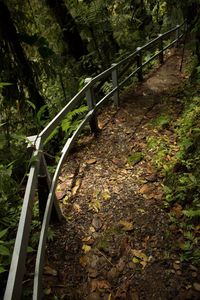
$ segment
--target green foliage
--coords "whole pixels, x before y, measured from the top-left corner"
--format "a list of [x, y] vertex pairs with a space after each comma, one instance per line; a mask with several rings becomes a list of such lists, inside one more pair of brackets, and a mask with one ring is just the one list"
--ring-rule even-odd
[[184, 215], [191, 219], [198, 218], [200, 217], [200, 209], [187, 209], [189, 210], [185, 210], [183, 211]]
[[171, 119], [169, 115], [163, 115], [165, 114], [161, 115], [156, 119], [155, 119], [153, 123], [155, 123], [153, 124], [159, 128], [163, 129], [167, 127], [169, 124]]
[[[26, 136], [37, 134], [49, 121], [46, 116], [46, 110], [48, 110], [50, 120], [61, 110], [77, 92], [86, 77], [95, 75], [107, 67], [113, 62], [118, 61], [139, 46], [173, 23], [178, 21], [176, 17], [172, 19], [168, 11], [169, 1], [111, 1], [107, 0], [83, 1], [64, 1], [73, 17], [82, 40], [87, 47], [88, 53], [76, 61], [68, 55], [68, 46], [63, 38], [65, 33], [53, 17], [44, 1], [23, 1], [23, 5], [19, 5], [19, 0], [8, 0], [6, 3], [11, 13], [11, 17], [17, 33], [18, 42], [18, 48], [22, 47], [21, 56], [13, 52], [13, 41], [3, 40], [6, 35], [2, 35], [0, 89], [0, 224], [0, 282], [8, 268], [21, 207], [23, 186], [23, 179], [27, 171], [26, 150]], [[47, 152], [55, 156], [59, 151], [63, 139], [62, 132], [67, 139], [77, 128], [89, 108], [85, 104], [69, 113], [63, 121], [61, 127], [57, 127], [46, 141], [50, 142]], [[199, 124], [188, 126], [188, 121], [184, 129], [189, 135], [182, 142], [179, 158], [193, 172], [193, 162], [199, 165], [199, 159], [197, 154], [194, 159], [185, 157], [185, 152], [194, 147], [194, 136], [196, 141], [195, 148], [199, 137]], [[160, 170], [164, 164], [163, 168], [167, 173], [169, 165], [165, 160], [168, 153], [167, 145], [168, 141], [164, 140], [157, 140], [149, 137], [148, 143], [152, 146], [155, 156], [155, 162]], [[31, 236], [31, 247], [28, 252], [33, 252], [38, 242], [38, 233], [40, 226], [37, 200], [35, 200]], [[187, 174], [177, 178], [182, 189], [187, 188], [190, 192], [197, 188], [200, 180], [195, 181]], [[170, 194], [172, 203], [178, 194], [182, 200], [187, 198], [187, 192], [174, 190], [173, 186], [169, 185]], [[163, 129], [171, 123], [167, 116], [162, 116], [155, 125]], [[37, 107], [35, 97], [30, 95], [30, 88], [34, 91], [34, 95], [40, 94], [45, 100], [45, 104]], [[139, 162], [144, 156], [140, 153], [135, 153], [128, 158], [130, 165]], [[109, 92], [111, 88], [111, 81], [106, 81], [101, 89], [100, 94]], [[27, 64], [32, 72], [32, 76], [21, 62], [23, 53], [27, 60]], [[50, 241], [55, 236], [51, 229], [48, 235]], [[152, 53], [156, 53], [157, 49], [153, 52], [148, 53], [144, 60], [148, 59]], [[193, 175], [196, 179], [198, 174], [195, 170]], [[24, 76], [27, 72], [29, 73], [26, 80]], [[48, 168], [54, 171], [54, 165]], [[29, 164], [34, 161], [35, 157], [29, 161]], [[193, 196], [196, 200], [198, 192]], [[194, 120], [199, 118], [196, 113]], [[192, 132], [189, 132], [191, 126], [193, 126]], [[131, 71], [136, 67], [133, 65]], [[184, 127], [183, 123], [180, 128]]]
[[[160, 137], [154, 136], [150, 136], [146, 138], [148, 147], [152, 151], [153, 155], [153, 161], [157, 170], [163, 172], [161, 173], [166, 174], [167, 170], [170, 168], [171, 162], [168, 162], [168, 160], [166, 158], [168, 154], [170, 154], [171, 149], [168, 147], [169, 141], [169, 139], [168, 138], [164, 136], [162, 138]], [[156, 123], [157, 123], [156, 119], [155, 122]]]
[[127, 160], [128, 164], [130, 165], [134, 165], [138, 163], [142, 160], [144, 156], [142, 152], [134, 152], [133, 154], [129, 155], [128, 159]]
[[69, 136], [76, 130], [78, 126], [81, 122], [84, 115], [88, 110], [88, 107], [84, 105], [83, 105], [68, 113], [67, 116], [62, 122], [61, 126], [63, 131]]
[[3, 282], [4, 280], [3, 273], [7, 271], [9, 267], [12, 250], [15, 238], [16, 227], [18, 223], [21, 206], [20, 198], [17, 193], [18, 191], [18, 186], [12, 177], [12, 169], [13, 165], [11, 164], [6, 167], [0, 164], [0, 281]]

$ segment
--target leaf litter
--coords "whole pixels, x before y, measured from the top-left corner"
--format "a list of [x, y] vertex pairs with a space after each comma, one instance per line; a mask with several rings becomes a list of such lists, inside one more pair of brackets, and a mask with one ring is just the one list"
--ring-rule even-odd
[[[166, 93], [166, 84], [168, 93], [174, 86], [174, 74], [177, 78], [177, 88], [183, 79], [177, 68], [181, 58], [180, 53], [174, 53], [163, 66], [146, 79], [144, 83], [138, 86], [134, 92], [132, 87], [122, 94], [123, 101], [119, 110], [111, 106], [100, 113], [98, 117], [100, 124], [105, 124], [98, 138], [92, 137], [90, 139], [82, 137], [77, 146], [67, 159], [60, 176], [57, 192], [62, 193], [61, 184], [65, 182], [65, 178], [74, 180], [71, 189], [65, 186], [65, 191], [71, 191], [66, 201], [60, 200], [63, 214], [68, 222], [55, 226], [56, 238], [48, 244], [46, 259], [49, 265], [58, 272], [58, 276], [44, 276], [44, 287], [49, 293], [45, 298], [98, 300], [125, 299], [129, 300], [180, 299], [199, 299], [199, 274], [180, 261], [175, 246], [175, 241], [181, 242], [176, 232], [172, 230], [170, 238], [168, 233], [170, 229], [168, 214], [163, 205], [163, 177], [156, 173], [152, 160], [152, 151], [148, 146], [148, 136], [153, 135], [157, 138], [161, 135], [174, 142], [173, 132], [168, 125], [155, 128], [154, 119], [165, 114], [171, 104], [175, 113], [169, 117], [176, 118], [176, 103], [170, 103], [170, 95]], [[177, 205], [173, 209], [174, 214], [181, 218], [182, 212], [182, 207]]]

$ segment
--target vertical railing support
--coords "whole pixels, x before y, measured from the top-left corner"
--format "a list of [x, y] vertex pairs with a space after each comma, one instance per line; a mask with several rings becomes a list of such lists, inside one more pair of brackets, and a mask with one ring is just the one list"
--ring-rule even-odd
[[[48, 196], [51, 185], [51, 180], [50, 175], [48, 171], [46, 161], [44, 156], [42, 153], [41, 159], [39, 172], [38, 177], [38, 189], [39, 209], [39, 214], [40, 220], [42, 223], [43, 219], [45, 210]], [[54, 202], [51, 215], [51, 219], [53, 222], [60, 221], [62, 217], [62, 215], [56, 198], [54, 195]]]
[[180, 29], [180, 25], [176, 25], [176, 29], [177, 28], [175, 32], [176, 32], [176, 39], [177, 41], [176, 44], [177, 49], [179, 45], [179, 37]]
[[137, 56], [137, 67], [141, 69], [138, 70], [138, 79], [141, 83], [143, 81], [142, 66], [142, 52], [140, 47], [138, 47], [137, 50], [138, 51]]
[[[86, 97], [87, 103], [89, 110], [91, 110], [95, 108], [96, 103], [94, 97], [93, 87], [90, 84], [86, 92]], [[94, 112], [92, 117], [90, 121], [91, 132], [92, 131], [95, 135], [98, 135], [99, 131], [98, 122], [96, 112]], [[86, 78], [85, 81], [86, 84], [90, 82], [92, 82], [92, 78]]]
[[159, 42], [159, 49], [160, 53], [159, 56], [159, 60], [160, 64], [163, 64], [164, 62], [163, 45], [163, 39], [162, 34], [159, 34], [159, 39], [160, 37]]
[[117, 88], [117, 89], [113, 96], [114, 104], [118, 107], [120, 103], [119, 98], [118, 80], [118, 71], [116, 66], [118, 65], [115, 63], [111, 65], [113, 66], [111, 67], [114, 67], [112, 71], [112, 81], [113, 89], [116, 88]]

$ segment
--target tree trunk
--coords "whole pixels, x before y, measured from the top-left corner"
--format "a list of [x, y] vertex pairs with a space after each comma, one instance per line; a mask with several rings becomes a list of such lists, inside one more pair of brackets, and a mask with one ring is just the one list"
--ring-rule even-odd
[[67, 44], [68, 50], [69, 55], [73, 57], [77, 60], [78, 60], [84, 55], [88, 54], [87, 48], [86, 47], [81, 37], [77, 27], [76, 23], [71, 14], [66, 6], [64, 1], [62, 0], [47, 0], [47, 4], [50, 8], [58, 23], [63, 33], [63, 39], [66, 44]]
[[35, 105], [37, 112], [44, 104], [45, 106], [45, 101], [41, 94], [39, 93], [32, 69], [30, 64], [20, 43], [16, 29], [12, 19], [8, 8], [4, 1], [0, 0], [0, 38], [6, 42], [9, 46], [11, 50], [13, 56], [19, 67], [19, 75], [21, 72], [21, 78], [20, 78], [25, 85], [28, 89], [31, 100]]

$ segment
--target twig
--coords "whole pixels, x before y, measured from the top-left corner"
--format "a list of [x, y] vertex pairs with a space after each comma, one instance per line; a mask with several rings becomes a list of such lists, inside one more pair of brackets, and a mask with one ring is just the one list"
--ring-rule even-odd
[[114, 265], [113, 265], [111, 261], [109, 261], [109, 260], [97, 247], [96, 249], [108, 262], [114, 267], [116, 266]]

